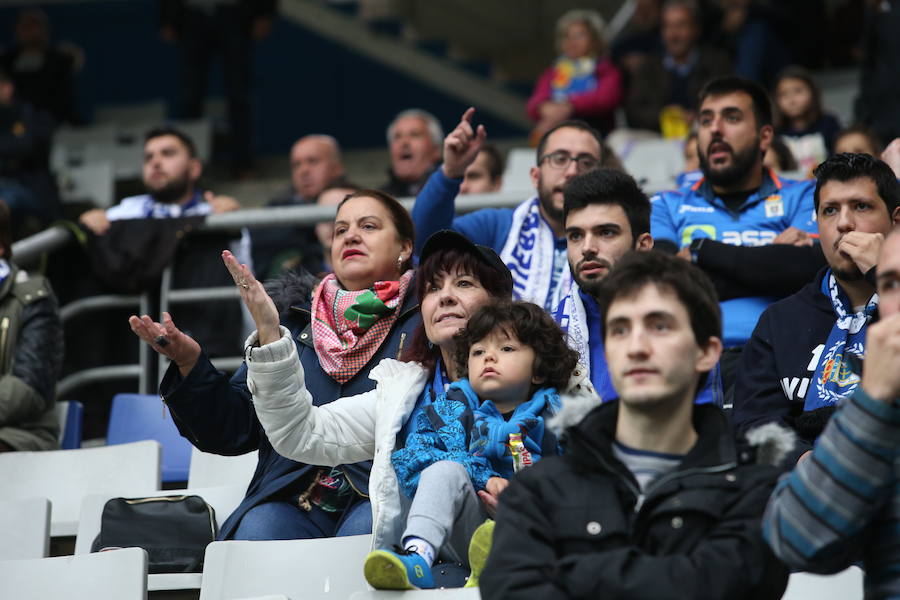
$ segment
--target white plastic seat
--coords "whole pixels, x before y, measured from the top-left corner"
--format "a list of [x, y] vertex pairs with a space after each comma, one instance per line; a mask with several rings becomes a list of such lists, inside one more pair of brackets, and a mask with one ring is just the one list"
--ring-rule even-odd
[[[133, 490], [129, 492], [112, 495], [108, 494], [94, 494], [85, 497], [82, 502], [74, 553], [78, 555], [90, 553], [92, 544], [100, 530], [103, 507], [109, 499], [116, 497], [140, 497], [194, 495], [199, 496], [214, 508], [217, 527], [221, 525], [235, 509], [244, 497], [246, 486], [233, 485], [220, 487], [176, 490]], [[199, 589], [201, 582], [201, 573], [169, 573], [165, 574], [149, 574], [148, 579], [148, 591]]]
[[531, 167], [536, 165], [536, 150], [532, 148], [514, 148], [507, 153], [506, 162], [501, 189], [502, 192], [523, 192], [523, 200], [534, 193], [534, 187], [530, 178], [530, 173]]
[[673, 189], [675, 182], [675, 178], [684, 170], [683, 142], [679, 140], [652, 139], [636, 141], [622, 160], [626, 169], [644, 188], [646, 192], [658, 191], [662, 189]]
[[0, 598], [22, 600], [42, 600], [62, 598], [69, 600], [146, 600], [147, 555], [143, 549], [129, 548], [84, 556], [66, 556], [25, 560], [0, 561]]
[[106, 493], [117, 496], [129, 490], [158, 490], [160, 482], [160, 447], [156, 441], [143, 441], [115, 446], [39, 452], [0, 453], [0, 479], [3, 483], [0, 500], [9, 500], [42, 497], [50, 498], [52, 505], [50, 536], [68, 536], [76, 534], [82, 498], [91, 493]]
[[781, 600], [862, 600], [864, 596], [863, 591], [863, 583], [864, 573], [859, 567], [854, 566], [832, 575], [819, 575], [805, 572], [793, 573], [789, 577], [788, 586]]
[[50, 153], [50, 165], [53, 170], [58, 173], [69, 167], [81, 166], [85, 164], [87, 146], [94, 144], [115, 144], [116, 134], [115, 126], [111, 124], [105, 124], [86, 127], [62, 127], [55, 132]]
[[48, 555], [51, 505], [47, 498], [27, 498], [18, 500], [0, 502], [0, 560], [44, 558]]
[[57, 180], [61, 199], [63, 203], [73, 203], [90, 202], [97, 208], [107, 208], [112, 205], [114, 193], [114, 170], [112, 162], [107, 160], [99, 160], [77, 166], [66, 166], [57, 171]]
[[274, 541], [234, 541], [216, 542], [207, 546], [200, 600], [232, 600], [256, 596], [282, 594], [296, 600], [329, 600], [350, 598], [353, 593], [367, 591], [367, 585], [363, 575], [363, 560], [370, 550], [371, 535], [304, 540]]
[[236, 484], [243, 485], [245, 491], [255, 471], [258, 461], [258, 451], [252, 451], [243, 455], [235, 456], [225, 456], [202, 452], [195, 447], [192, 450], [188, 478], [188, 488], [204, 488]]
[[92, 143], [85, 146], [84, 153], [84, 164], [91, 164], [99, 162], [111, 162], [116, 180], [140, 178], [142, 174], [143, 156], [143, 142], [136, 143], [126, 145], [115, 143]]

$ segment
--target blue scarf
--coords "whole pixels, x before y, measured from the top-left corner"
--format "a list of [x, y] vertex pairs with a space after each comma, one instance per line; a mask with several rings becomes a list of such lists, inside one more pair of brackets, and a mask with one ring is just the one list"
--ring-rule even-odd
[[[537, 462], [541, 457], [545, 427], [544, 416], [551, 416], [561, 409], [561, 399], [554, 388], [542, 388], [535, 393], [531, 399], [518, 405], [507, 422], [491, 400], [483, 401], [474, 411], [474, 424], [470, 444], [470, 452], [484, 457], [489, 461], [494, 470], [506, 478], [510, 478], [514, 475], [512, 458], [508, 445], [510, 433], [521, 433], [525, 447], [532, 455], [533, 462]], [[450, 386], [460, 388], [467, 392], [466, 397], [478, 399], [465, 379]]]
[[823, 277], [821, 290], [831, 301], [837, 318], [819, 358], [812, 382], [815, 387], [814, 393], [808, 394], [804, 404], [804, 410], [808, 411], [827, 406], [833, 406], [854, 392], [860, 381], [859, 375], [852, 371], [849, 360], [845, 356], [852, 354], [862, 359], [865, 352], [865, 336], [867, 327], [877, 307], [878, 295], [873, 294], [863, 311], [854, 313], [848, 297], [838, 284], [831, 270], [829, 268]]
[[0, 259], [0, 286], [11, 273], [11, 268], [8, 262], [4, 259]]

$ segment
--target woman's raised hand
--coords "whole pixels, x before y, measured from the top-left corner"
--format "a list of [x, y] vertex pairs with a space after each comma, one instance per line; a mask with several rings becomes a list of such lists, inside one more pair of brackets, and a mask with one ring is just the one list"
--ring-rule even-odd
[[253, 275], [247, 266], [239, 263], [234, 255], [226, 249], [222, 254], [223, 260], [239, 290], [242, 299], [255, 322], [257, 330], [259, 343], [263, 345], [276, 341], [280, 339], [279, 316], [276, 306], [265, 290], [263, 285]]
[[175, 325], [168, 312], [164, 312], [162, 323], [154, 322], [147, 314], [140, 317], [133, 315], [129, 318], [129, 323], [133, 332], [142, 340], [148, 344], [158, 353], [172, 360], [180, 370], [182, 376], [186, 376], [192, 369], [200, 355], [202, 349], [194, 339], [180, 331]]

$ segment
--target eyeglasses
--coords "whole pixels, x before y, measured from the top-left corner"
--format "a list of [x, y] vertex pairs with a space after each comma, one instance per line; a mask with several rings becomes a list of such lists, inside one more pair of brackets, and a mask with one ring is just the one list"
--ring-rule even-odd
[[564, 150], [558, 150], [540, 158], [539, 163], [547, 162], [551, 168], [560, 170], [568, 168], [572, 161], [576, 161], [576, 172], [581, 173], [590, 171], [596, 168], [599, 164], [599, 159], [589, 154], [584, 153], [574, 157]]

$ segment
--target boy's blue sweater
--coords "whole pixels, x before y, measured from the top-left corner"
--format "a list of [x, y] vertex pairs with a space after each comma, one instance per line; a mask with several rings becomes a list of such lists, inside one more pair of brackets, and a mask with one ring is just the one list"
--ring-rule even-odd
[[525, 445], [535, 462], [546, 452], [558, 453], [556, 438], [551, 432], [545, 435], [544, 418], [556, 413], [562, 405], [555, 388], [543, 388], [537, 391], [531, 399], [519, 405], [507, 421], [491, 400], [481, 402], [465, 378], [450, 385], [449, 390], [412, 416], [414, 420], [404, 447], [391, 453], [391, 461], [397, 475], [400, 488], [407, 497], [414, 497], [418, 484], [420, 473], [429, 466], [442, 460], [450, 460], [462, 464], [466, 469], [476, 491], [485, 489], [489, 477], [511, 478], [514, 474], [512, 457], [508, 447], [509, 433], [522, 433]]

